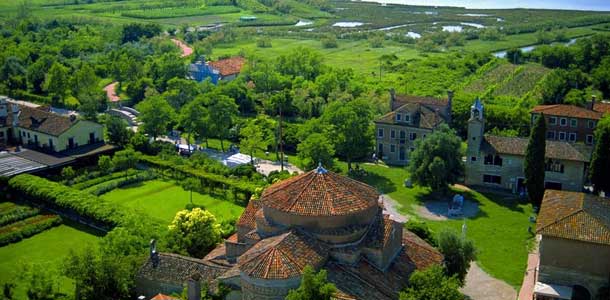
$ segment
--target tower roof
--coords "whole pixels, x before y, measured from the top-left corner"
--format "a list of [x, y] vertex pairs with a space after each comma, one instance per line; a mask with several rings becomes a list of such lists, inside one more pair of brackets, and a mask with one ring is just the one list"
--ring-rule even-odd
[[373, 187], [347, 177], [328, 171], [320, 166], [314, 170], [280, 182], [269, 187], [263, 192], [261, 199], [264, 206], [291, 214], [302, 216], [342, 216], [349, 215], [369, 209], [377, 204], [379, 195]]

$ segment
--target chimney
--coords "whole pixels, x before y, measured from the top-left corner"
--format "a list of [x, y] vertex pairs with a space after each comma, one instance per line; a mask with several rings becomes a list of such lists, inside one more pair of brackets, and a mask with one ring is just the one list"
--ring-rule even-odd
[[199, 274], [195, 273], [194, 275], [189, 278], [187, 285], [187, 299], [190, 300], [200, 300], [201, 298], [201, 287], [200, 278]]
[[13, 119], [12, 122], [12, 127], [17, 127], [19, 124], [19, 120], [20, 110], [18, 104], [14, 103], [11, 104], [12, 108]]
[[150, 259], [154, 268], [156, 268], [159, 264], [159, 256], [156, 247], [156, 240], [154, 239], [153, 238], [150, 242]]
[[390, 97], [389, 107], [390, 105], [390, 111], [394, 111], [393, 110], [395, 99], [395, 95], [396, 97], [395, 90], [392, 88], [389, 89]]
[[590, 110], [594, 110], [596, 100], [596, 96], [594, 95], [592, 95], [591, 103], [590, 106]]

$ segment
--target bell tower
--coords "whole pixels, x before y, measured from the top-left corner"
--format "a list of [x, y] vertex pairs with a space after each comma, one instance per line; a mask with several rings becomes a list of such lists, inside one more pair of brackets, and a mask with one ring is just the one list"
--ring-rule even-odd
[[484, 108], [479, 98], [477, 98], [472, 106], [470, 111], [471, 115], [468, 121], [468, 152], [468, 160], [472, 162], [472, 157], [478, 158], [480, 151], [482, 141], [484, 137], [485, 124], [484, 113]]

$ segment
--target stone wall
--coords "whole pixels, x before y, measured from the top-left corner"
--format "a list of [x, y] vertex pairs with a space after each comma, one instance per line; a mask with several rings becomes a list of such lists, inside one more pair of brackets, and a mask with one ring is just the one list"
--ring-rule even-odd
[[300, 284], [301, 276], [284, 280], [266, 280], [251, 278], [242, 273], [241, 275], [242, 299], [245, 300], [284, 300], [290, 289], [296, 289]]
[[[378, 123], [375, 130], [376, 140], [376, 151], [378, 158], [389, 164], [400, 165], [407, 165], [409, 158], [409, 154], [415, 147], [415, 142], [432, 132], [432, 130], [407, 126], [405, 125], [395, 125]], [[404, 160], [400, 160], [400, 155], [401, 147], [405, 150]], [[410, 141], [410, 133], [416, 133], [416, 139]], [[379, 131], [380, 129], [384, 131], [383, 137], [379, 137]], [[393, 129], [395, 133], [395, 138], [390, 137]], [[405, 138], [401, 138], [401, 132], [405, 133]], [[391, 152], [391, 145], [394, 145], [394, 152]], [[383, 157], [379, 156], [382, 151], [383, 153]], [[380, 149], [380, 145], [383, 145], [383, 149]]]
[[[378, 205], [376, 200], [371, 202], [371, 206], [370, 208], [350, 215], [321, 217], [315, 216], [302, 216], [286, 213], [263, 205], [264, 216], [273, 223], [283, 225], [289, 227], [293, 227], [297, 226], [313, 230], [327, 229], [334, 228], [339, 228], [357, 224], [367, 225], [371, 223], [374, 219], [378, 210]], [[257, 226], [259, 225], [257, 219]]]

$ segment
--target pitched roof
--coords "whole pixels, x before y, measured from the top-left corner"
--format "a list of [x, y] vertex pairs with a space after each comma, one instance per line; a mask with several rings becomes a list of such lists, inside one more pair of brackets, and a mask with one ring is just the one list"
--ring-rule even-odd
[[546, 115], [557, 116], [571, 117], [576, 118], [597, 120], [602, 118], [603, 113], [597, 111], [582, 107], [572, 105], [560, 104], [555, 104], [553, 105], [540, 105], [536, 106], [532, 109], [531, 113], [542, 113]]
[[398, 298], [398, 293], [408, 286], [408, 279], [413, 271], [427, 268], [434, 264], [438, 264], [442, 263], [443, 258], [439, 251], [432, 247], [408, 230], [403, 230], [403, 241], [404, 247], [385, 272], [381, 271], [375, 267], [365, 259], [361, 259], [356, 265], [352, 266], [341, 264], [331, 261], [324, 266], [328, 273], [328, 278], [330, 282], [334, 283], [341, 292], [352, 296], [357, 299], [368, 299], [389, 300]]
[[[488, 151], [494, 151], [498, 153], [525, 156], [528, 143], [529, 143], [529, 139], [516, 137], [505, 137], [490, 135], [485, 135], [485, 140], [483, 146]], [[553, 141], [546, 140], [546, 157], [556, 159], [577, 161], [588, 162], [589, 160], [586, 156], [578, 150], [571, 144], [567, 142]]]
[[348, 215], [365, 210], [377, 205], [379, 193], [372, 187], [353, 179], [327, 171], [320, 167], [309, 172], [273, 184], [264, 191], [261, 197], [264, 206], [292, 214], [303, 216], [337, 216]]
[[294, 231], [289, 232], [273, 237], [265, 239], [259, 242], [239, 257], [238, 262], [240, 270], [250, 277], [262, 279], [286, 279], [300, 276], [305, 266], [310, 265], [314, 268], [319, 268], [326, 260], [328, 251], [312, 239]]
[[595, 102], [594, 106], [594, 110], [598, 112], [600, 112], [604, 114], [610, 114], [610, 102]]
[[[391, 124], [409, 126], [413, 126], [421, 128], [433, 129], [437, 127], [442, 123], [446, 121], [445, 117], [438, 111], [425, 105], [418, 103], [406, 103], [374, 121], [377, 123]], [[407, 111], [413, 116], [411, 124], [396, 121], [396, 113]]]
[[448, 106], [448, 99], [442, 99], [431, 97], [420, 96], [408, 95], [393, 95], [394, 100], [391, 110], [395, 110], [400, 107], [406, 104], [411, 103], [439, 106]]
[[203, 282], [209, 283], [229, 269], [229, 267], [213, 263], [214, 262], [168, 253], [159, 253], [159, 261], [157, 266], [155, 267], [150, 259], [139, 269], [138, 276], [159, 282], [181, 285], [190, 278], [197, 274]]
[[261, 201], [257, 200], [250, 200], [247, 205], [244, 211], [237, 221], [236, 226], [243, 227], [251, 229], [254, 229], [256, 224], [255, 223], [255, 215], [257, 211], [261, 208]]
[[546, 190], [544, 196], [537, 222], [537, 233], [544, 235], [595, 243], [610, 245], [610, 201], [605, 199], [588, 194], [573, 192], [553, 190]]
[[211, 66], [219, 71], [221, 76], [228, 76], [240, 73], [242, 68], [245, 63], [245, 58], [238, 56], [233, 57], [216, 61], [212, 61], [208, 63]]
[[150, 300], [179, 300], [179, 298], [177, 298], [170, 296], [159, 293]]

